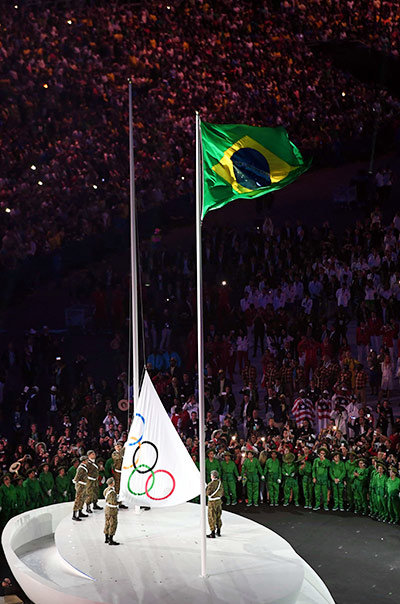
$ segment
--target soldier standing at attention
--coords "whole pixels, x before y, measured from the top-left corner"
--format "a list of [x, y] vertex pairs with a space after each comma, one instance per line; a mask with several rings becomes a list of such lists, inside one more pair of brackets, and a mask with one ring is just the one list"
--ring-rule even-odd
[[89, 450], [87, 453], [88, 462], [87, 460], [88, 479], [86, 491], [86, 497], [85, 501], [86, 505], [86, 513], [92, 513], [91, 505], [93, 502], [93, 510], [101, 510], [102, 508], [97, 504], [98, 492], [98, 484], [99, 472], [98, 465], [95, 463], [96, 459], [96, 454], [94, 450]]
[[211, 532], [207, 537], [210, 538], [215, 538], [216, 534], [221, 537], [221, 529], [222, 523], [221, 519], [222, 511], [222, 497], [224, 494], [224, 490], [217, 470], [211, 470], [211, 480], [207, 486], [206, 490], [206, 494], [208, 497], [208, 520]]
[[107, 487], [104, 492], [105, 500], [106, 504], [105, 509], [105, 526], [104, 530], [105, 538], [105, 543], [112, 545], [119, 545], [119, 543], [113, 540], [117, 528], [118, 520], [118, 500], [115, 488], [115, 481], [112, 477], [107, 479]]
[[[115, 446], [115, 449], [112, 454], [112, 459], [115, 473], [114, 477], [115, 485], [115, 491], [119, 497], [120, 489], [121, 472], [122, 466], [124, 453], [125, 449], [123, 446], [123, 441], [119, 440]], [[128, 507], [121, 502], [119, 502], [119, 509], [128, 509]]]
[[80, 463], [78, 467], [73, 481], [75, 485], [75, 498], [73, 510], [73, 515], [72, 519], [78, 521], [82, 518], [86, 518], [88, 514], [84, 514], [82, 511], [86, 495], [86, 487], [88, 480], [88, 471], [87, 466], [88, 460], [87, 456], [80, 456]]

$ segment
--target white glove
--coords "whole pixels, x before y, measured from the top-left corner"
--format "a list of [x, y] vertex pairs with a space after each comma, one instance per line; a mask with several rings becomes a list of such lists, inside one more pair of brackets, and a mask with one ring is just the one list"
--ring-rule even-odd
[[242, 477], [240, 476], [238, 476], [238, 481], [241, 481], [242, 479]]
[[67, 491], [63, 491], [63, 496], [66, 497], [67, 495]]
[[277, 481], [279, 485], [281, 483], [281, 479], [279, 479]]
[[265, 476], [261, 476], [261, 480], [265, 480]]
[[295, 476], [295, 473], [291, 473], [290, 476], [293, 477]]
[[50, 488], [47, 492], [48, 496], [52, 496], [51, 495], [52, 490]]

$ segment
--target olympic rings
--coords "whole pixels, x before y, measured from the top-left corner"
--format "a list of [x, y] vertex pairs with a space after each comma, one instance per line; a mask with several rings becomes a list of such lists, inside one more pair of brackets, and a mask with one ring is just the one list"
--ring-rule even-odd
[[[133, 455], [132, 463], [134, 468], [141, 474], [145, 474], [153, 470], [158, 460], [159, 453], [157, 448], [152, 442], [148, 441], [142, 441], [137, 447]], [[154, 448], [156, 455], [155, 460], [153, 464], [149, 469], [145, 471], [141, 471], [136, 468], [140, 467], [141, 466], [137, 466], [135, 462], [135, 458], [138, 451], [144, 444], [148, 444], [150, 445]], [[145, 464], [140, 464], [143, 465]]]
[[[160, 469], [153, 472], [155, 473], [152, 472], [153, 479], [153, 483], [149, 489], [147, 488], [149, 480], [150, 480], [151, 476], [148, 477], [145, 486], [145, 493], [151, 500], [158, 501], [164, 500], [171, 496], [173, 492], [175, 489], [176, 483], [175, 479], [172, 474], [168, 471], [166, 470]], [[170, 492], [166, 495], [163, 497], [152, 497], [149, 493], [149, 492], [152, 488], [154, 484], [154, 482], [155, 474], [159, 472], [163, 472], [170, 476], [172, 480], [172, 488]]]
[[128, 443], [128, 446], [133, 446], [139, 443], [140, 443], [143, 438], [145, 425], [145, 421], [144, 417], [139, 413], [134, 414], [139, 417], [142, 420], [143, 424], [143, 432], [139, 439], [132, 443]]
[[[145, 467], [151, 472], [151, 476], [149, 476], [146, 482], [145, 491], [142, 493], [138, 493], [131, 490], [130, 485], [130, 481], [137, 468], [134, 468], [134, 469], [130, 475], [130, 476], [127, 483], [128, 489], [132, 495], [137, 496], [141, 496], [147, 494], [148, 496], [148, 492], [153, 488], [155, 480], [154, 472], [148, 466], [144, 464], [141, 464], [137, 467]], [[149, 481], [150, 478], [152, 478], [152, 483], [149, 489], [147, 489], [147, 485]]]

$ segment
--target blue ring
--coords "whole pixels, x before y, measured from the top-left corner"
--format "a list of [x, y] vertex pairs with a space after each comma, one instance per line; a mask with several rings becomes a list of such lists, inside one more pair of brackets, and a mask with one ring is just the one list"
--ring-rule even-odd
[[141, 442], [143, 438], [144, 433], [145, 421], [144, 417], [139, 413], [134, 414], [142, 419], [143, 425], [143, 432], [140, 438], [134, 442], [132, 443], [128, 443], [128, 446], [133, 446]]

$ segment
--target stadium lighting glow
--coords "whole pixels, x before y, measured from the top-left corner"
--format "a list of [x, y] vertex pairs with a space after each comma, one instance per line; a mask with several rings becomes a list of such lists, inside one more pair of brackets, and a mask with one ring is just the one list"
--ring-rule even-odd
[[37, 184], [40, 186], [44, 185], [43, 184], [43, 183], [40, 179]]
[[224, 279], [222, 282], [222, 286], [226, 286], [227, 283]]
[[48, 84], [44, 84], [43, 86], [46, 90], [48, 88]]
[[14, 8], [17, 9], [18, 9], [18, 5], [14, 5]]
[[11, 213], [11, 209], [7, 207], [5, 210], [6, 213]]
[[145, 287], [150, 287], [150, 283], [145, 283]]
[[92, 185], [93, 189], [97, 189], [98, 188], [96, 184], [94, 184]]
[[346, 94], [344, 91], [341, 93], [343, 98], [344, 96], [345, 98]]
[[67, 20], [67, 24], [72, 25], [72, 20], [68, 19], [70, 20]]
[[168, 9], [166, 10], [168, 10], [172, 9], [171, 8], [168, 4], [166, 8]]
[[30, 168], [31, 168], [31, 170], [35, 171], [36, 169], [36, 167], [33, 163]]
[[185, 180], [185, 177], [183, 176], [182, 175], [181, 180]]

